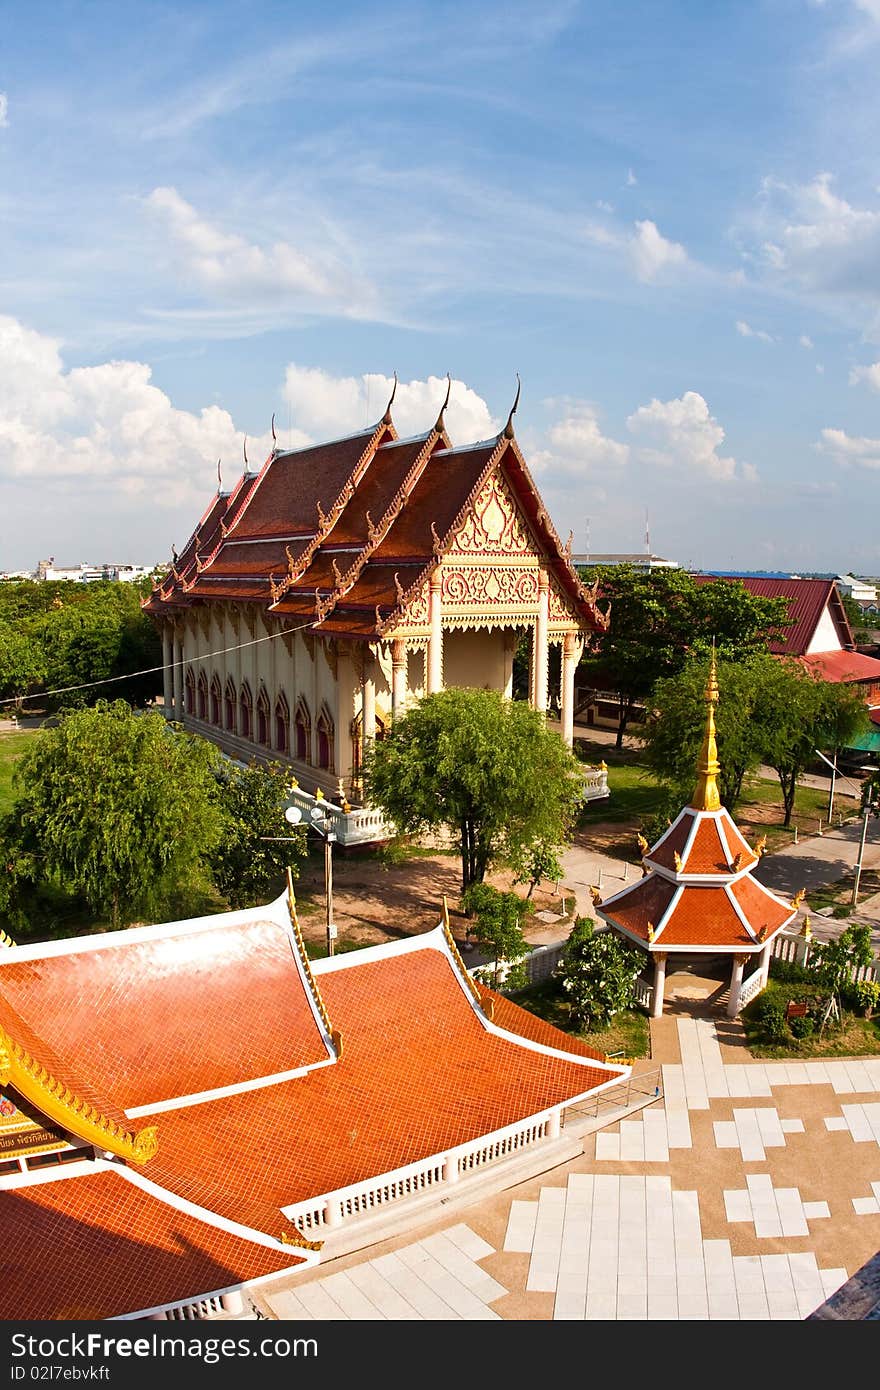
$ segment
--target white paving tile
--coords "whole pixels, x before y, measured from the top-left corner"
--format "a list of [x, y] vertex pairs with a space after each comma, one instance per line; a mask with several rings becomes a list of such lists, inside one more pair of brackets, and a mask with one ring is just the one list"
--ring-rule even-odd
[[847, 1119], [842, 1116], [836, 1116], [834, 1117], [826, 1117], [824, 1121], [825, 1126], [828, 1131], [844, 1131], [848, 1129]]
[[852, 1200], [854, 1210], [857, 1215], [874, 1215], [880, 1213], [880, 1204], [876, 1198], [872, 1197], [854, 1197]]
[[503, 1248], [505, 1252], [527, 1253], [531, 1250], [537, 1216], [537, 1203], [515, 1200], [511, 1204]]
[[348, 1277], [386, 1320], [408, 1320], [419, 1319], [419, 1314], [413, 1306], [385, 1277], [372, 1261], [368, 1261], [361, 1265], [353, 1266], [347, 1270]]
[[781, 1128], [784, 1134], [797, 1133], [804, 1133], [805, 1129], [803, 1120], [797, 1118], [781, 1119]]

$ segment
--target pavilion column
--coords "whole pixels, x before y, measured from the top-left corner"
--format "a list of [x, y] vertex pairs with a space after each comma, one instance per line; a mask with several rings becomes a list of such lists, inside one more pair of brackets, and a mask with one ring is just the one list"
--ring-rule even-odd
[[162, 633], [163, 657], [163, 702], [165, 718], [171, 720], [173, 713], [172, 709], [173, 691], [173, 645], [172, 630], [168, 624], [163, 624]]
[[760, 959], [760, 968], [762, 988], [766, 987], [769, 977], [770, 962], [772, 954], [772, 941], [768, 941], [761, 954]]
[[749, 958], [745, 955], [734, 955], [733, 960], [730, 988], [729, 1000], [726, 1012], [728, 1018], [734, 1018], [738, 1015], [745, 962]]
[[376, 701], [375, 680], [371, 670], [369, 672], [365, 669], [362, 687], [362, 727], [365, 753], [369, 742], [375, 741], [376, 733]]
[[541, 570], [539, 576], [539, 600], [534, 642], [534, 672], [535, 708], [541, 712], [546, 714], [548, 689], [548, 636], [549, 614], [549, 580], [546, 571]]
[[427, 694], [439, 692], [442, 688], [443, 650], [442, 612], [440, 585], [441, 581], [440, 571], [436, 569], [430, 580], [429, 607], [429, 623], [430, 633], [428, 643], [427, 678]]
[[662, 953], [654, 953], [653, 957], [655, 970], [654, 987], [651, 1016], [656, 1018], [662, 1016], [663, 1011], [667, 955]]
[[183, 666], [183, 643], [177, 639], [176, 633], [172, 641], [172, 648], [174, 664], [173, 668], [174, 718], [177, 722], [182, 722], [184, 713], [184, 706], [183, 689], [184, 685]]
[[576, 633], [568, 632], [564, 634], [562, 653], [561, 705], [562, 709], [562, 737], [569, 747], [573, 747], [574, 715], [574, 677], [578, 658]]
[[407, 651], [406, 642], [401, 639], [397, 639], [392, 642], [391, 648], [392, 662], [392, 721], [404, 712], [407, 690]]

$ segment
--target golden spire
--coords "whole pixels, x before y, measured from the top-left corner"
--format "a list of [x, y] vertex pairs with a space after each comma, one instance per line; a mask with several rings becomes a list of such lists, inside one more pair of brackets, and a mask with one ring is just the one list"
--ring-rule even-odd
[[714, 710], [720, 696], [717, 678], [715, 649], [713, 644], [710, 668], [705, 694], [707, 709], [705, 731], [697, 769], [698, 777], [693, 797], [690, 804], [693, 809], [704, 811], [720, 810], [721, 803], [716, 780], [721, 769], [718, 761]]

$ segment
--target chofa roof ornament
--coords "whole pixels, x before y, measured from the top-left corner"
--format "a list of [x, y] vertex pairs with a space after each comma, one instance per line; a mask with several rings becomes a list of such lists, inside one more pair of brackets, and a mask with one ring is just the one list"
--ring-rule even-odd
[[507, 422], [502, 433], [503, 437], [510, 439], [514, 438], [513, 418], [517, 410], [520, 398], [521, 390], [521, 380], [517, 372], [517, 389], [515, 398], [509, 414]]
[[444, 415], [449, 403], [451, 392], [451, 374], [447, 373], [447, 389], [445, 398], [434, 426], [434, 432], [438, 434], [442, 432], [444, 421]]
[[391, 413], [391, 408], [395, 398], [398, 382], [398, 377], [395, 370], [393, 380], [393, 388], [384, 414], [381, 423], [388, 425], [392, 424]]

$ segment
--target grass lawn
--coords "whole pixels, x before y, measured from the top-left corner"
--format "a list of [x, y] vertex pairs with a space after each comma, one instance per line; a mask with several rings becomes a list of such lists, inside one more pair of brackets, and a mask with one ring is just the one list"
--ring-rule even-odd
[[512, 995], [514, 1002], [565, 1032], [569, 1033], [606, 1055], [615, 1054], [633, 1058], [650, 1057], [650, 1033], [648, 1015], [640, 1010], [626, 1010], [616, 1015], [608, 1029], [596, 1032], [581, 1031], [572, 1024], [569, 1002], [559, 983], [551, 980]]
[[[819, 1024], [828, 996], [818, 985], [792, 984], [772, 977], [765, 991], [739, 1014], [750, 1052], [757, 1059], [814, 1059], [826, 1057], [856, 1057], [880, 1055], [880, 1019], [864, 1017], [860, 1014], [844, 1009], [839, 1023], [830, 1020], [819, 1037]], [[790, 1035], [782, 1038], [768, 1036], [761, 1024], [762, 1011], [770, 1002], [784, 1009], [790, 999], [805, 999], [816, 1030], [807, 1037], [799, 1038]]]
[[0, 814], [4, 814], [12, 806], [14, 799], [12, 784], [12, 775], [14, 764], [24, 751], [29, 741], [33, 739], [37, 730], [4, 733], [0, 734]]

